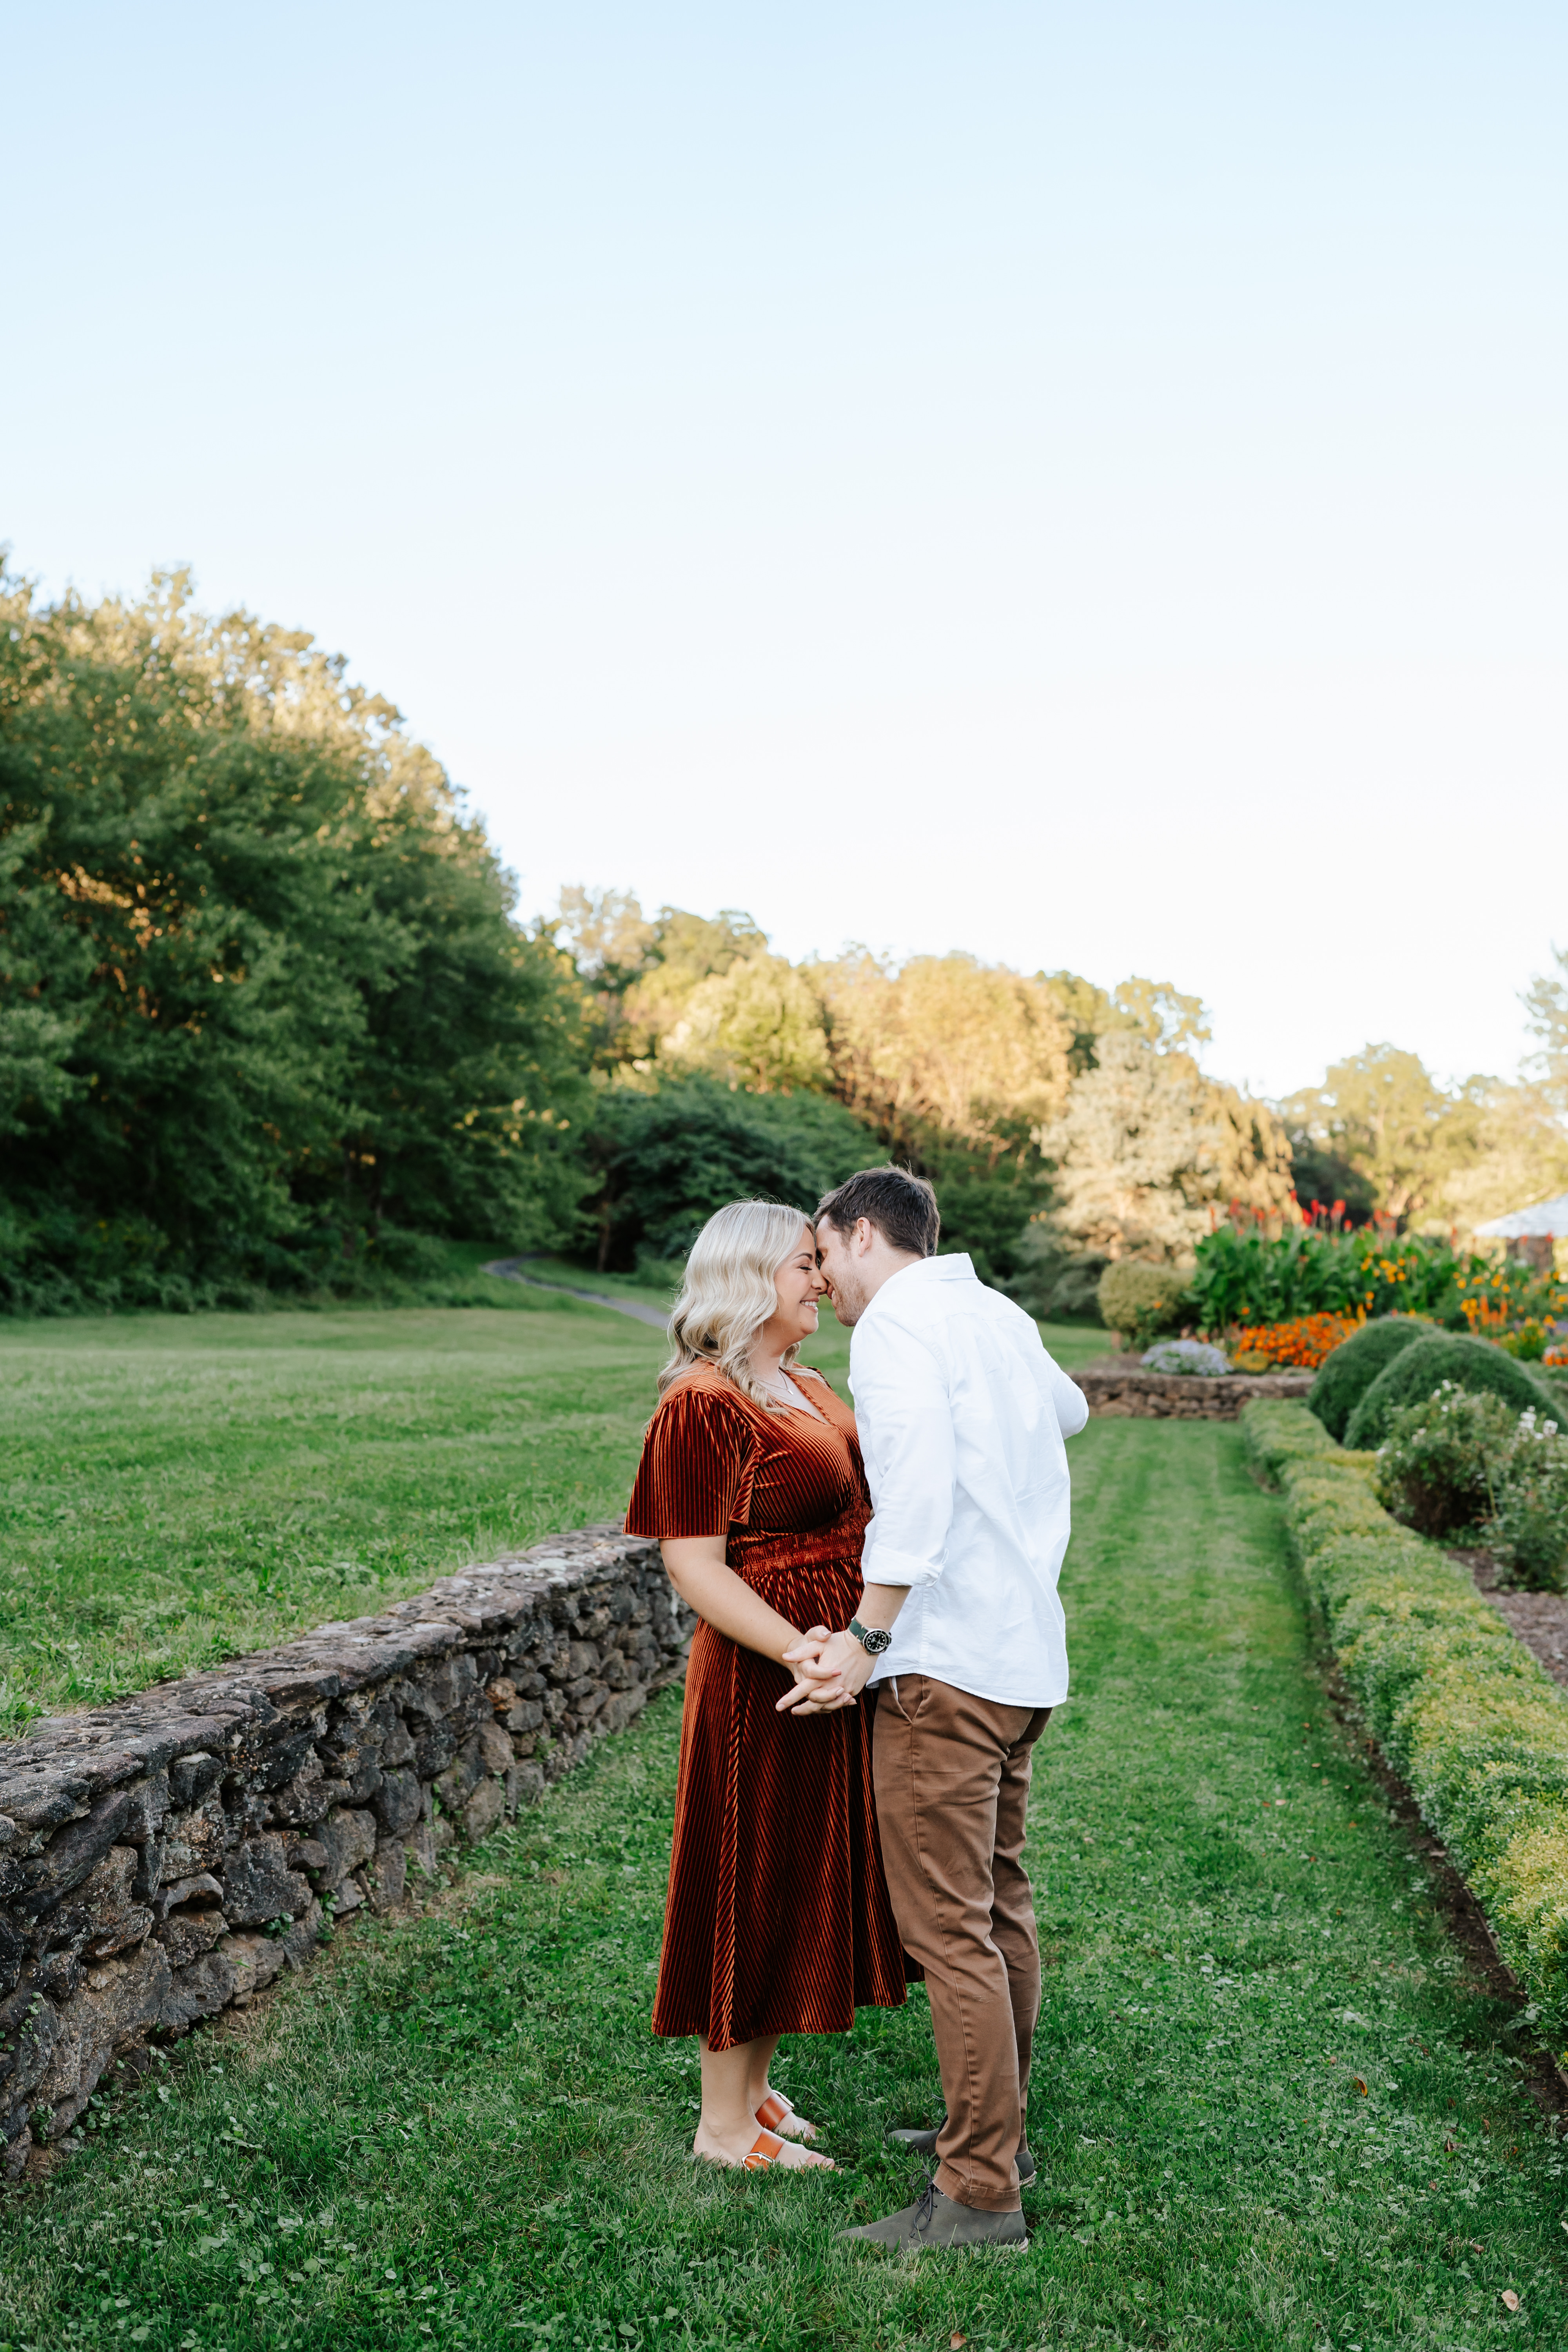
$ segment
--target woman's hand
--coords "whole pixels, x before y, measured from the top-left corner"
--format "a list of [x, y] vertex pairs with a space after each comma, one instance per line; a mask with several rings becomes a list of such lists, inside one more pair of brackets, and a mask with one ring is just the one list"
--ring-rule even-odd
[[829, 1696], [821, 1679], [814, 1678], [814, 1668], [820, 1675], [822, 1656], [837, 1639], [826, 1627], [815, 1627], [784, 1653], [784, 1664], [795, 1666], [800, 1676], [794, 1687], [776, 1703], [776, 1711], [805, 1716], [832, 1712], [855, 1704], [855, 1695], [842, 1688], [837, 1673], [833, 1677], [835, 1686]]

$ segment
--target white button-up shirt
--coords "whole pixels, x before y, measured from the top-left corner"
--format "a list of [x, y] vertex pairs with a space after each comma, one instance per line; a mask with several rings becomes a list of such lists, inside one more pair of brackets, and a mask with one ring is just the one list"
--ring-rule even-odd
[[910, 1588], [873, 1679], [921, 1672], [980, 1698], [1030, 1708], [1059, 1705], [1068, 1692], [1068, 1658], [1058, 1580], [1070, 1529], [1070, 1485], [1064, 1439], [1086, 1426], [1088, 1401], [1045, 1349], [1034, 1321], [1008, 1298], [978, 1281], [966, 1254], [927, 1258], [902, 1269], [879, 1288], [852, 1332], [849, 1379], [874, 1512], [861, 1562], [866, 1582]]

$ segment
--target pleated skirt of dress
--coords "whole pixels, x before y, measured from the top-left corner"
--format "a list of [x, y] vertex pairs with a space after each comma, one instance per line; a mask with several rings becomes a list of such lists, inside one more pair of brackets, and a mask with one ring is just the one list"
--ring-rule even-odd
[[[847, 2032], [858, 2006], [900, 2006], [919, 1967], [905, 1959], [889, 1901], [877, 1835], [871, 1763], [872, 1699], [866, 1694], [855, 1706], [810, 1719], [774, 1711], [792, 1681], [785, 1670], [702, 1624], [698, 1627], [688, 1668], [665, 1935], [653, 2020], [658, 2036], [707, 2035], [714, 2050], [733, 2047], [765, 2034]], [[773, 1607], [797, 1626], [846, 1624], [860, 1595], [858, 1560], [830, 1560], [745, 1574]]]

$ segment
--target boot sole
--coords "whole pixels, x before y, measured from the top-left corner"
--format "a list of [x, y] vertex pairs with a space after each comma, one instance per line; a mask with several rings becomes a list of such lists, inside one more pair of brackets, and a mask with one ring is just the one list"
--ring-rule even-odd
[[1001, 2238], [939, 2238], [931, 2236], [892, 2241], [873, 2237], [856, 2229], [837, 2233], [837, 2243], [866, 2243], [890, 2253], [940, 2252], [1001, 2251], [1017, 2253], [1027, 2252], [1030, 2242], [1027, 2236]]

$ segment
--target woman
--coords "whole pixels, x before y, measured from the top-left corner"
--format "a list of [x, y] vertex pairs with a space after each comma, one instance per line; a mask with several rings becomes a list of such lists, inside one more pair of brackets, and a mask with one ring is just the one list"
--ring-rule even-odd
[[860, 1595], [859, 1552], [870, 1510], [852, 1415], [822, 1376], [795, 1364], [798, 1347], [816, 1331], [822, 1280], [812, 1228], [798, 1211], [749, 1200], [720, 1210], [698, 1236], [670, 1325], [673, 1352], [659, 1376], [661, 1401], [648, 1429], [626, 1529], [659, 1538], [670, 1582], [700, 1616], [687, 1677], [666, 1930], [652, 2028], [658, 2036], [700, 2038], [703, 2097], [693, 2153], [728, 2166], [800, 2168], [827, 2161], [797, 2144], [816, 2132], [768, 2083], [769, 2065], [782, 2033], [850, 2031], [857, 2005], [901, 2005], [907, 1973], [883, 1879], [873, 1808], [868, 1708], [795, 1716], [776, 1711], [796, 1679], [782, 1662], [805, 1635], [847, 1624]]

